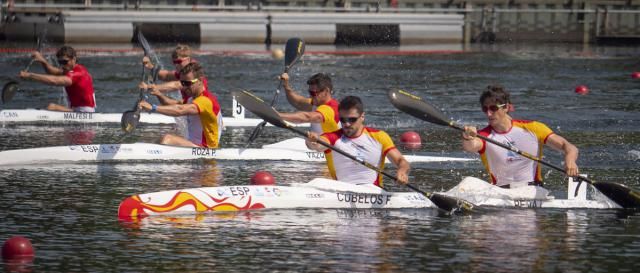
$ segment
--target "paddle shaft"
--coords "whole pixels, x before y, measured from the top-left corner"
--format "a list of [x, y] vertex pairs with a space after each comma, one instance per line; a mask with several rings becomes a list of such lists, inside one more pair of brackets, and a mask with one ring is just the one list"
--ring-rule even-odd
[[[564, 173], [565, 171], [564, 169], [559, 167], [555, 165], [542, 160], [513, 146], [507, 145], [481, 135], [477, 134], [476, 133], [476, 137], [508, 150], [509, 150], [529, 159], [536, 161], [544, 165], [552, 168], [556, 170]], [[576, 176], [575, 179], [584, 181], [590, 184], [595, 183], [587, 178], [580, 176]], [[465, 132], [464, 128], [451, 122], [449, 125], [451, 127]]]
[[[294, 127], [289, 123], [283, 120], [274, 108], [267, 105], [263, 100], [252, 94], [246, 91], [235, 92], [234, 95], [238, 101], [247, 109], [260, 117], [266, 121], [278, 127], [288, 129], [308, 139], [307, 133]], [[448, 213], [456, 211], [465, 212], [472, 212], [474, 205], [464, 200], [457, 198], [435, 193], [428, 193], [421, 191], [414, 187], [407, 185], [410, 188], [423, 195], [433, 202], [434, 205]], [[381, 169], [355, 157], [319, 139], [318, 143], [342, 155], [392, 179], [397, 180], [395, 177], [381, 170]]]
[[[258, 124], [250, 136], [250, 137], [245, 147], [248, 147], [258, 136], [264, 127], [266, 126], [267, 122], [263, 120], [263, 121]], [[283, 81], [284, 80], [280, 79], [278, 88], [277, 88], [273, 98], [272, 99], [270, 105], [271, 107], [275, 107], [274, 106], [280, 93], [280, 89], [281, 89], [283, 85]], [[285, 65], [284, 73], [287, 73], [292, 64], [294, 63], [287, 65]]]
[[[352, 155], [324, 141], [319, 138], [316, 142], [327, 148], [339, 153], [344, 156], [359, 163], [364, 166], [384, 175], [385, 176], [396, 181], [397, 181], [396, 177], [367, 162], [361, 159], [359, 159]], [[287, 126], [286, 128], [308, 139], [307, 133], [301, 130], [291, 126]], [[432, 194], [423, 191], [417, 188], [412, 185], [407, 183], [406, 186], [415, 191], [424, 195], [429, 198], [430, 198]]]

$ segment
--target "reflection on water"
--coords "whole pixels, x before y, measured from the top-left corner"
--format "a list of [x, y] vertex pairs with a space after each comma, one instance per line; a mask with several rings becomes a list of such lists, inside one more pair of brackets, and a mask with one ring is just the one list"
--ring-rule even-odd
[[[137, 225], [117, 222], [117, 207], [124, 198], [135, 194], [198, 187], [248, 184], [255, 171], [270, 170], [279, 185], [304, 182], [326, 175], [323, 164], [285, 161], [214, 161], [196, 160], [185, 162], [140, 162], [0, 167], [0, 241], [12, 235], [28, 235], [36, 249], [35, 268], [43, 272], [161, 272], [262, 271], [471, 272], [610, 272], [635, 272], [640, 251], [640, 217], [637, 212], [613, 210], [555, 210], [497, 209], [468, 216], [443, 217], [434, 210], [271, 210], [225, 214], [206, 214], [182, 218], [149, 217]], [[401, 114], [387, 102], [386, 92], [395, 87], [420, 95], [457, 122], [481, 126], [487, 123], [477, 104], [478, 92], [488, 84], [501, 83], [512, 91], [516, 118], [539, 119], [580, 147], [579, 167], [594, 180], [618, 182], [640, 189], [640, 173], [636, 151], [640, 151], [640, 86], [628, 76], [637, 65], [638, 48], [591, 48], [592, 55], [583, 55], [583, 49], [565, 45], [530, 47], [515, 45], [503, 47], [475, 47], [472, 52], [451, 54], [430, 54], [406, 56], [310, 54], [291, 70], [293, 88], [306, 91], [305, 79], [318, 71], [332, 74], [336, 98], [356, 94], [364, 99], [368, 125], [387, 130], [395, 141], [407, 129], [419, 132], [423, 140], [422, 152], [461, 157], [459, 133], [446, 127], [437, 126]], [[154, 142], [164, 133], [176, 131], [173, 125], [142, 125], [131, 135], [123, 135], [118, 125], [55, 126], [1, 125], [0, 130], [0, 150], [88, 143], [119, 143]], [[283, 63], [264, 54], [209, 54], [205, 51], [197, 58], [205, 67], [224, 114], [230, 116], [231, 90], [250, 89], [262, 98], [272, 98]], [[83, 51], [80, 60], [92, 73], [100, 112], [122, 112], [130, 109], [138, 96], [137, 88], [140, 52], [89, 54]], [[413, 184], [424, 191], [446, 191], [467, 175], [488, 179], [479, 161], [413, 164], [410, 179]], [[23, 90], [5, 108], [29, 108], [57, 99], [61, 92], [26, 81]], [[7, 54], [0, 56], [0, 81], [7, 82], [25, 62], [26, 54]], [[224, 147], [244, 147], [253, 128], [226, 128], [220, 141]], [[290, 131], [267, 126], [251, 148], [296, 136]], [[567, 195], [562, 174], [545, 169], [546, 185], [558, 199]], [[548, 149], [544, 159], [561, 166], [562, 156]], [[590, 86], [590, 95], [578, 96], [572, 90], [578, 83]], [[281, 95], [275, 107], [282, 112], [294, 110]], [[394, 191], [409, 191], [388, 181], [385, 186]], [[170, 63], [168, 54], [161, 54], [164, 63]]]

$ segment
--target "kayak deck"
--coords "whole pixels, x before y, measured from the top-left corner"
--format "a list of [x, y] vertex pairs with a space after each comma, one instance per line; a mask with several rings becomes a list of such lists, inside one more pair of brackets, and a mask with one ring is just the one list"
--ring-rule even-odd
[[[193, 214], [209, 212], [238, 211], [264, 209], [289, 209], [312, 208], [335, 209], [392, 209], [415, 208], [437, 208], [434, 204], [422, 194], [415, 192], [389, 192], [372, 185], [358, 185], [322, 178], [317, 178], [307, 183], [288, 186], [262, 185], [249, 185], [209, 187], [175, 190], [133, 195], [121, 202], [118, 211], [118, 217], [123, 220], [136, 220], [155, 215], [170, 215]], [[586, 200], [581, 198], [575, 199], [555, 199], [538, 187], [526, 186], [521, 189], [502, 189], [477, 178], [467, 177], [455, 187], [443, 194], [451, 196], [462, 197], [478, 206], [525, 208], [577, 208], [600, 209], [621, 208], [609, 199]]]
[[[286, 160], [316, 162], [326, 162], [324, 153], [306, 149], [303, 139], [294, 138], [277, 143], [265, 145], [261, 148], [224, 148], [220, 149], [181, 147], [147, 143], [119, 144], [94, 144], [61, 146], [11, 150], [0, 152], [0, 165], [51, 164], [59, 163], [80, 162], [86, 163], [108, 161], [114, 162], [137, 161], [195, 160], [204, 159], [227, 160]], [[450, 157], [413, 155], [405, 157], [411, 162], [435, 162], [458, 161], [469, 161], [475, 159]]]
[[[63, 112], [38, 109], [5, 109], [0, 111], [0, 124], [44, 124], [48, 125], [57, 124], [81, 123], [94, 124], [120, 124], [123, 113], [96, 113], [74, 112]], [[142, 112], [140, 116], [140, 123], [145, 124], [175, 124], [177, 120], [173, 117], [155, 113], [150, 113]], [[263, 119], [238, 117], [223, 117], [223, 123], [225, 127], [256, 127]], [[301, 124], [300, 126], [308, 126], [308, 124]]]

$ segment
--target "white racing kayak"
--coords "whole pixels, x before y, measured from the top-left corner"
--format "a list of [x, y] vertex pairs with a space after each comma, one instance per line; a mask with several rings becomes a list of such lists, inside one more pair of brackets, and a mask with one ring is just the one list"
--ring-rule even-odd
[[[228, 148], [216, 149], [183, 147], [146, 143], [120, 144], [97, 144], [61, 146], [0, 151], [0, 165], [17, 165], [51, 163], [71, 163], [109, 161], [120, 162], [131, 161], [147, 161], [213, 159], [218, 160], [283, 160], [325, 162], [324, 153], [307, 149], [302, 138], [293, 138], [280, 142], [262, 146], [262, 148]], [[469, 161], [475, 159], [465, 158], [435, 156], [408, 155], [404, 157], [410, 162]]]
[[214, 211], [234, 211], [264, 209], [321, 208], [417, 208], [434, 207], [431, 201], [420, 193], [412, 192], [388, 192], [375, 186], [356, 185], [322, 178], [316, 178], [308, 183], [285, 186], [272, 186], [268, 185], [254, 186], [239, 186], [209, 187], [167, 191], [135, 195], [125, 199], [120, 205], [118, 211], [119, 218], [123, 219], [134, 218], [141, 218], [151, 215], [190, 214]]
[[577, 196], [573, 196], [578, 183], [574, 182], [570, 179], [568, 183], [567, 199], [556, 199], [554, 196], [550, 195], [548, 190], [542, 187], [526, 185], [509, 189], [498, 187], [480, 179], [470, 177], [466, 177], [457, 185], [445, 193], [447, 195], [460, 198], [480, 206], [507, 207], [548, 208], [592, 208], [597, 209], [620, 208], [620, 206], [596, 190], [590, 195], [591, 199], [587, 198], [587, 188], [593, 188], [585, 183], [581, 186]]
[[[96, 113], [74, 112], [66, 112], [52, 111], [37, 109], [13, 109], [9, 110], [5, 109], [0, 111], [0, 124], [57, 124], [90, 123], [94, 124], [107, 123], [120, 124], [123, 113]], [[260, 123], [263, 119], [249, 118], [244, 118], [244, 116], [236, 116], [232, 117], [223, 117], [223, 123], [225, 127], [254, 127]], [[142, 112], [140, 115], [140, 123], [149, 124], [172, 124], [176, 123], [175, 118], [157, 113], [150, 113]], [[308, 124], [301, 124], [300, 126], [308, 126]]]
[[[358, 185], [322, 178], [317, 178], [307, 183], [287, 186], [263, 185], [252, 185], [207, 187], [166, 191], [133, 195], [122, 201], [118, 210], [119, 219], [134, 220], [153, 215], [186, 215], [200, 213], [222, 211], [237, 211], [263, 209], [296, 209], [300, 208], [353, 209], [390, 209], [413, 208], [437, 208], [434, 204], [422, 194], [415, 192], [389, 192], [372, 185]], [[505, 189], [497, 187], [477, 178], [467, 177], [455, 187], [444, 193], [445, 195], [463, 197], [479, 206], [539, 208], [588, 208], [597, 209], [620, 208], [617, 204], [603, 196], [598, 196], [596, 200], [587, 200], [586, 194], [570, 199], [554, 199], [545, 189], [534, 186], [525, 186], [514, 189]]]

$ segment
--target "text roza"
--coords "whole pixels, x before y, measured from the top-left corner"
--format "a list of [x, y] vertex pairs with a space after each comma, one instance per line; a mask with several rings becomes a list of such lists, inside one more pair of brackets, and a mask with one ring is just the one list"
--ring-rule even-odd
[[371, 194], [347, 193], [337, 193], [337, 197], [338, 201], [350, 203], [365, 204], [382, 205], [386, 205], [390, 201], [391, 195]]
[[203, 148], [192, 148], [192, 155], [197, 156], [214, 156], [216, 155], [216, 151], [215, 149]]

